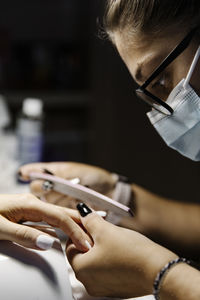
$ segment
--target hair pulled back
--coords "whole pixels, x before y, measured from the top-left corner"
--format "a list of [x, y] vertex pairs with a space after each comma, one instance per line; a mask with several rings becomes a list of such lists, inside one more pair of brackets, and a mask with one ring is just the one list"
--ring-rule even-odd
[[200, 25], [200, 0], [107, 0], [106, 11], [104, 19], [104, 26], [108, 35], [112, 40], [112, 34], [117, 31], [122, 32], [126, 31], [130, 34], [138, 33], [151, 34], [159, 34], [164, 30], [171, 27], [176, 26], [177, 29], [181, 31], [185, 28], [191, 29], [192, 28]]

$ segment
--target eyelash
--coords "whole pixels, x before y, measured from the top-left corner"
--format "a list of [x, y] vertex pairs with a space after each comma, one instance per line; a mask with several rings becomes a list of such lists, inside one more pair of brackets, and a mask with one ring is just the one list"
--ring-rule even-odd
[[158, 88], [159, 87], [165, 89], [166, 89], [166, 79], [164, 75], [163, 76], [158, 79], [160, 80], [155, 81], [152, 85], [151, 87], [154, 89], [154, 88]]

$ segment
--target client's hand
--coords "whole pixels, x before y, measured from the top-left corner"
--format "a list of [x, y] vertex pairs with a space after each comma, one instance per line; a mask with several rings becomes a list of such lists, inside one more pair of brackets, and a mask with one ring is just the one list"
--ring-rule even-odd
[[[40, 172], [44, 173], [45, 169], [51, 172], [55, 175], [69, 180], [78, 177], [80, 180], [80, 184], [88, 187], [101, 193], [106, 195], [111, 196], [113, 190], [116, 182], [116, 177], [109, 172], [103, 169], [96, 167], [84, 164], [71, 162], [56, 162], [54, 163], [39, 163], [26, 165], [20, 168], [19, 172], [22, 179], [27, 180], [29, 179], [29, 174], [32, 172]], [[31, 182], [31, 192], [39, 197], [44, 197], [50, 203], [71, 208], [75, 208], [77, 203], [76, 204], [76, 200], [70, 197], [67, 197], [56, 192], [48, 192], [43, 189], [43, 182], [39, 180]]]
[[115, 226], [107, 222], [95, 213], [88, 209], [86, 205], [78, 204], [79, 210], [83, 217], [81, 219], [84, 226], [93, 239], [94, 245], [87, 253], [80, 253], [73, 245], [69, 243], [66, 250], [68, 258], [75, 272], [76, 276], [85, 286], [90, 295], [102, 297], [109, 297], [130, 298], [152, 293], [154, 280], [157, 274], [166, 263], [172, 259], [176, 258], [175, 254], [153, 242], [144, 236], [134, 231]]
[[26, 221], [39, 222], [44, 221], [53, 226], [61, 228], [73, 241], [73, 242], [80, 251], [88, 251], [88, 243], [92, 243], [89, 237], [81, 228], [77, 223], [81, 223], [78, 212], [65, 208], [42, 202], [34, 196], [30, 194], [19, 194], [15, 195], [0, 195], [0, 240], [9, 240], [17, 243], [23, 246], [43, 250], [50, 248], [55, 240], [51, 236], [39, 230], [19, 223]]

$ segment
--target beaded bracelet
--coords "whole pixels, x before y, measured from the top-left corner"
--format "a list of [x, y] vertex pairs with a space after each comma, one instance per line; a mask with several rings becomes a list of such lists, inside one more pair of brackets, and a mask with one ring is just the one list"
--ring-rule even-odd
[[173, 266], [177, 265], [179, 263], [184, 263], [191, 264], [189, 263], [191, 262], [184, 258], [178, 258], [176, 259], [171, 261], [165, 265], [157, 275], [155, 280], [154, 282], [153, 289], [153, 294], [156, 300], [158, 300], [160, 299], [159, 294], [162, 282], [165, 276]]

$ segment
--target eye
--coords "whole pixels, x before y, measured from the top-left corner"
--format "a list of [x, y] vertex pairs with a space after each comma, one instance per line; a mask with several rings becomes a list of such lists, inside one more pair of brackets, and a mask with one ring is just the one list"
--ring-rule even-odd
[[165, 86], [165, 82], [166, 83], [164, 78], [162, 78], [156, 83], [161, 86]]
[[152, 89], [157, 88], [166, 88], [166, 80], [165, 76], [163, 76], [157, 80], [152, 84], [151, 88], [154, 88]]
[[170, 93], [171, 89], [171, 84], [169, 75], [165, 73], [162, 73], [159, 78], [155, 79], [155, 80], [150, 87], [152, 94], [153, 94], [159, 98], [165, 101]]

